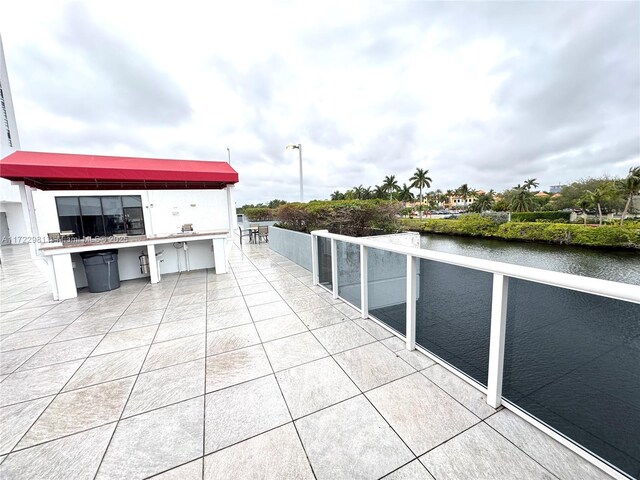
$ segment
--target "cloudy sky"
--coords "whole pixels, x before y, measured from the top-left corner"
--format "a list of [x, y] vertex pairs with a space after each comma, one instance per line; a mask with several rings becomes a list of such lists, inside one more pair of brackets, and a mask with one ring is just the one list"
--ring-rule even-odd
[[238, 205], [280, 198], [292, 201], [298, 198], [297, 152], [283, 149], [287, 143], [302, 143], [306, 199], [327, 197], [336, 189], [379, 184], [385, 175], [395, 174], [402, 184], [416, 167], [429, 168], [434, 188], [449, 189], [466, 183], [476, 188], [501, 190], [535, 176], [543, 187], [587, 176], [623, 175], [640, 160], [640, 2], [335, 2], [259, 2], [25, 1], [4, 2], [0, 22], [22, 149], [48, 151], [211, 160], [225, 160], [230, 147], [232, 164], [239, 172]]

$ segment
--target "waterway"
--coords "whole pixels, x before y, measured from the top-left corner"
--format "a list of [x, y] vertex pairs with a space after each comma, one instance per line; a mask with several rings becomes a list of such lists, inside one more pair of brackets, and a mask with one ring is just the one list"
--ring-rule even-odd
[[455, 254], [550, 270], [632, 284], [640, 285], [640, 251], [634, 251], [593, 249], [567, 246], [520, 242], [510, 242], [500, 240], [427, 234], [421, 236], [421, 247], [426, 249]]

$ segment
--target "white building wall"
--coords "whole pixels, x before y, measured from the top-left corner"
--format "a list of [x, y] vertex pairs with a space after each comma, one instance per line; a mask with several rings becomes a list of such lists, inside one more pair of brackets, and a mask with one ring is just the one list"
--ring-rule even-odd
[[28, 240], [27, 227], [23, 215], [21, 202], [0, 202], [0, 212], [5, 212], [7, 217], [7, 221], [12, 244], [19, 243], [24, 243]]
[[146, 235], [160, 235], [176, 233], [180, 232], [183, 224], [192, 223], [194, 231], [199, 232], [229, 228], [229, 221], [226, 190], [222, 190], [129, 190], [71, 191], [34, 191], [33, 195], [39, 231], [42, 236], [51, 233], [60, 231], [57, 214], [55, 198], [63, 196], [101, 196], [140, 195], [142, 199]]

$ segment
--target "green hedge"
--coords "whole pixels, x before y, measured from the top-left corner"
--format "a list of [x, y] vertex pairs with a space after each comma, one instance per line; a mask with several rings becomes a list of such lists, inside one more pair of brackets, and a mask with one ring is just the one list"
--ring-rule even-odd
[[571, 212], [565, 211], [539, 211], [535, 212], [515, 212], [511, 213], [511, 222], [526, 222], [547, 221], [551, 221], [559, 223], [568, 223], [570, 220]]
[[397, 232], [400, 227], [397, 216], [403, 206], [398, 202], [391, 202], [384, 200], [346, 200], [342, 201], [314, 201], [307, 203], [290, 203], [279, 207], [276, 212], [279, 227], [307, 233], [312, 231], [325, 229], [332, 233], [354, 236], [365, 236], [377, 233], [390, 233]]
[[273, 209], [265, 207], [256, 207], [252, 208], [245, 208], [243, 212], [249, 221], [270, 221], [275, 219], [275, 215], [276, 209]]
[[600, 247], [611, 247], [640, 249], [640, 229], [637, 224], [631, 223], [623, 226], [609, 225], [600, 227], [587, 225], [551, 223], [510, 222], [498, 225], [485, 218], [474, 215], [466, 215], [457, 220], [403, 220], [406, 229], [426, 233], [437, 233], [468, 236], [478, 236], [509, 240], [543, 242], [548, 243]]

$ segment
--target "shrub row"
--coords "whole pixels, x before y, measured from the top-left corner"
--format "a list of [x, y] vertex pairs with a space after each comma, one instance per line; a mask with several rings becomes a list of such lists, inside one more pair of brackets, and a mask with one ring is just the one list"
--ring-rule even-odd
[[354, 236], [366, 236], [378, 233], [390, 233], [397, 232], [400, 227], [397, 216], [402, 206], [399, 202], [391, 202], [383, 200], [347, 200], [343, 201], [314, 201], [307, 203], [289, 203], [278, 207], [275, 215], [280, 227], [292, 230], [308, 233], [314, 230], [321, 230], [325, 229], [332, 233]]
[[242, 211], [249, 221], [270, 221], [275, 219], [276, 209], [273, 209], [265, 207], [255, 207], [253, 208], [246, 208]]
[[570, 220], [571, 212], [567, 211], [538, 211], [536, 212], [515, 212], [511, 213], [511, 221], [516, 222], [525, 222], [548, 221], [554, 221], [558, 223], [568, 223]]
[[463, 216], [456, 220], [403, 220], [406, 229], [426, 233], [438, 233], [456, 235], [489, 237], [510, 240], [543, 242], [558, 244], [603, 247], [616, 247], [640, 249], [640, 228], [632, 223], [623, 226], [609, 225], [600, 227], [572, 224], [550, 223], [511, 222], [498, 225], [487, 218], [483, 218], [475, 214]]

